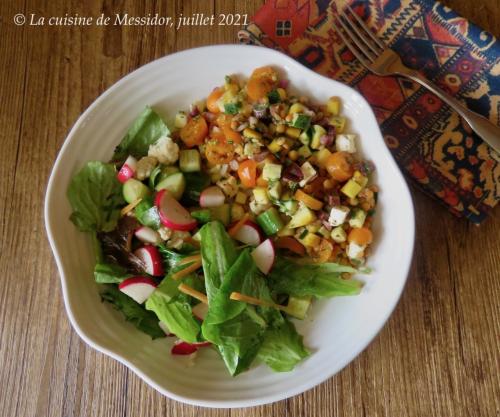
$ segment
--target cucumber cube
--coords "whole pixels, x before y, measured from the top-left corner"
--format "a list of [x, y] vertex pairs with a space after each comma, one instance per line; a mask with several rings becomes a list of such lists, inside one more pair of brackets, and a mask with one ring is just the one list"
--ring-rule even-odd
[[310, 149], [306, 144], [298, 149], [298, 153], [300, 157], [306, 158], [310, 157], [312, 154], [311, 150]]
[[185, 112], [180, 111], [180, 112], [177, 113], [175, 117], [174, 126], [179, 129], [183, 128], [187, 123], [187, 116]]
[[363, 187], [359, 184], [353, 179], [352, 178], [341, 188], [341, 192], [350, 198], [355, 198], [362, 189]]
[[366, 219], [367, 214], [364, 210], [357, 208], [358, 209], [353, 209], [353, 211], [350, 219], [349, 220], [349, 225], [354, 228], [361, 228], [363, 225]]
[[306, 130], [309, 128], [311, 121], [311, 116], [301, 113], [295, 113], [291, 122], [291, 126], [302, 130]]
[[260, 205], [264, 205], [269, 203], [269, 198], [266, 189], [261, 187], [256, 187], [253, 191], [254, 198], [256, 203]]
[[333, 228], [330, 235], [333, 240], [337, 243], [342, 243], [346, 241], [347, 236], [345, 230], [341, 227], [343, 226], [338, 226], [334, 228]]
[[282, 190], [282, 186], [280, 182], [278, 181], [271, 181], [269, 184], [268, 189], [268, 193], [270, 197], [277, 200], [280, 198]]
[[130, 178], [124, 183], [122, 191], [124, 199], [128, 203], [132, 203], [139, 199], [143, 199], [150, 194], [150, 189], [144, 184], [140, 181], [134, 178]]
[[171, 193], [174, 198], [178, 200], [181, 198], [186, 186], [186, 181], [184, 176], [181, 172], [177, 172], [170, 175], [156, 185], [155, 189], [158, 191], [166, 189]]
[[308, 310], [311, 304], [312, 298], [311, 296], [301, 296], [303, 297], [295, 296], [290, 296], [286, 310], [286, 313], [296, 318], [301, 320], [305, 319]]
[[320, 140], [323, 135], [326, 135], [326, 131], [322, 126], [318, 125], [313, 125], [313, 133], [311, 142], [310, 146], [314, 149], [319, 149], [321, 142]]
[[195, 149], [188, 149], [186, 150], [181, 150], [180, 155], [179, 164], [181, 171], [186, 172], [197, 172], [201, 170], [201, 160], [200, 153]]
[[296, 213], [292, 217], [287, 227], [292, 229], [308, 225], [316, 220], [316, 215], [312, 210], [305, 206], [300, 206]]
[[264, 166], [262, 173], [263, 178], [268, 181], [279, 180], [281, 176], [282, 167], [283, 166], [279, 164], [267, 163]]

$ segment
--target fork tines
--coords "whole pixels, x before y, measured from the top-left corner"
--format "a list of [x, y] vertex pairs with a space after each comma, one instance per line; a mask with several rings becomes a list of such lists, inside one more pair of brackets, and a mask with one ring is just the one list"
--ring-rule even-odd
[[349, 49], [364, 66], [368, 66], [376, 60], [387, 48], [385, 44], [375, 36], [358, 15], [352, 9], [349, 5], [334, 19], [333, 25], [335, 29]]

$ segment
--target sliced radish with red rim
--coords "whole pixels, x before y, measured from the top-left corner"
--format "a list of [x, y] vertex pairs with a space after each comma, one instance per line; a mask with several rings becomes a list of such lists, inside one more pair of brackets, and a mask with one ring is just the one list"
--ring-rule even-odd
[[131, 156], [129, 156], [124, 163], [119, 171], [117, 175], [118, 180], [122, 183], [124, 183], [129, 179], [133, 177], [136, 171], [137, 165], [137, 161], [135, 157]]
[[119, 284], [119, 290], [127, 295], [133, 299], [138, 303], [141, 304], [146, 301], [156, 288], [156, 283], [149, 277], [138, 276], [134, 277], [128, 278]]
[[155, 199], [155, 204], [158, 209], [162, 224], [173, 230], [184, 231], [192, 230], [197, 225], [196, 221], [184, 207], [171, 195], [169, 191], [164, 189], [158, 192]]
[[271, 270], [275, 260], [275, 249], [272, 241], [268, 238], [253, 250], [251, 254], [257, 266], [264, 274], [268, 274]]
[[161, 256], [158, 250], [155, 246], [150, 245], [146, 245], [133, 252], [142, 262], [144, 266], [144, 271], [148, 274], [154, 276], [160, 276], [164, 275], [163, 261]]

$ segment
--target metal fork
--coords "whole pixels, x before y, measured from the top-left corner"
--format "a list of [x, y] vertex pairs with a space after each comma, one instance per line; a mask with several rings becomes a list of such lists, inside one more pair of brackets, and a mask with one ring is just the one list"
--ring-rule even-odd
[[493, 124], [486, 118], [468, 109], [460, 102], [445, 92], [414, 69], [409, 68], [403, 64], [400, 57], [375, 36], [362, 20], [348, 5], [335, 20], [334, 27], [348, 48], [367, 69], [380, 76], [398, 75], [408, 78], [425, 87], [454, 109], [489, 146], [500, 154], [500, 127]]

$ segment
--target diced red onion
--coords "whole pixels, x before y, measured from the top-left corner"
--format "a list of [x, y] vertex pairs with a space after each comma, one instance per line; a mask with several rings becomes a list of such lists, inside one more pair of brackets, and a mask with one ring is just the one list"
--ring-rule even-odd
[[328, 126], [327, 133], [327, 135], [334, 137], [335, 137], [336, 133], [336, 128], [333, 126]]
[[192, 117], [194, 117], [200, 114], [199, 110], [197, 106], [193, 104], [190, 105], [190, 110], [189, 115]]
[[278, 85], [280, 86], [278, 87], [285, 89], [287, 88], [289, 84], [289, 80], [283, 79], [281, 80], [280, 80]]
[[253, 113], [254, 115], [257, 119], [261, 119], [261, 118], [265, 117], [267, 110], [267, 108], [266, 107], [258, 108], [254, 107], [253, 109]]
[[300, 167], [296, 163], [292, 163], [287, 167], [286, 167], [283, 173], [283, 178], [290, 181], [297, 182], [301, 181], [302, 180], [304, 176], [302, 171]]
[[328, 204], [331, 206], [336, 206], [340, 205], [340, 197], [336, 195], [329, 195], [328, 198]]
[[209, 112], [204, 112], [203, 115], [208, 122], [211, 122], [215, 120], [217, 116], [216, 115], [216, 114]]
[[333, 136], [328, 135], [324, 135], [320, 137], [320, 142], [322, 145], [329, 146], [332, 144], [334, 139]]
[[333, 228], [332, 227], [330, 223], [329, 224], [328, 220], [322, 220], [322, 223], [325, 228], [329, 231]]
[[318, 214], [318, 218], [323, 221], [323, 220], [327, 220], [328, 218], [328, 213], [327, 213], [324, 211], [320, 211]]
[[261, 162], [262, 161], [269, 155], [269, 151], [263, 151], [259, 153], [254, 155], [253, 159], [257, 162]]

